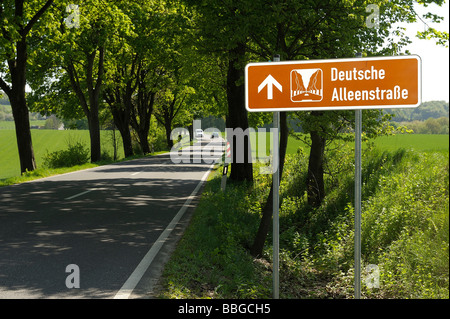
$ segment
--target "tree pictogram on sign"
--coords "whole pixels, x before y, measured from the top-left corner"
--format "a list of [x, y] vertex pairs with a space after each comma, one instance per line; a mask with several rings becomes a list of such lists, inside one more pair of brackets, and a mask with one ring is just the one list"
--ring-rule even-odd
[[291, 102], [321, 101], [323, 97], [323, 72], [319, 67], [314, 69], [295, 69], [291, 71]]

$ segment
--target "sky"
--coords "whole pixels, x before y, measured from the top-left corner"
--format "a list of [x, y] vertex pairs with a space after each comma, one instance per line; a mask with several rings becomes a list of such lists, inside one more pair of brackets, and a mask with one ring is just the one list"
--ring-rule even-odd
[[[405, 23], [401, 26], [406, 26], [407, 30], [406, 34], [413, 40], [413, 43], [406, 47], [412, 54], [420, 55], [422, 62], [422, 102], [437, 100], [442, 100], [449, 101], [449, 48], [445, 48], [441, 46], [436, 45], [434, 40], [422, 40], [415, 38], [417, 31], [424, 31], [425, 26], [420, 20], [412, 24]], [[449, 0], [441, 7], [434, 5], [430, 5], [427, 9], [417, 5], [417, 12], [422, 14], [429, 11], [444, 17], [444, 20], [440, 23], [435, 24], [426, 22], [428, 25], [440, 31], [445, 31], [449, 32]]]

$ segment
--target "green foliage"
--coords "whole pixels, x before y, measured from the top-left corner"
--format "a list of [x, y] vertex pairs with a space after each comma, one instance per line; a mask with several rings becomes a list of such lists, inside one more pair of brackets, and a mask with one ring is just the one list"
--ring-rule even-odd
[[13, 121], [13, 117], [11, 109], [12, 108], [8, 105], [4, 105], [0, 104], [0, 121]]
[[[153, 152], [165, 151], [169, 151], [167, 144], [165, 132], [164, 128], [160, 126], [158, 126], [157, 121], [154, 117], [151, 120], [150, 126], [150, 130], [149, 139], [148, 139], [150, 147]], [[137, 144], [137, 136], [135, 139]], [[142, 152], [142, 149], [138, 151]]]
[[227, 184], [225, 193], [220, 190], [221, 168], [214, 173], [214, 177], [207, 185], [201, 200], [188, 228], [180, 242], [173, 256], [165, 268], [164, 275], [164, 282], [165, 290], [161, 296], [167, 298], [266, 298], [270, 296], [270, 280], [260, 278], [259, 273], [255, 268], [252, 258], [245, 248], [250, 244], [256, 231], [260, 210], [259, 200], [263, 198], [260, 194], [250, 192], [247, 184]]
[[429, 27], [428, 29], [422, 32], [418, 31], [417, 36], [420, 39], [425, 39], [429, 40], [433, 39], [435, 40], [437, 45], [441, 45], [447, 48], [448, 48], [449, 37], [449, 33], [448, 32], [436, 30], [435, 28]]
[[[363, 266], [374, 263], [381, 269], [380, 288], [371, 290], [365, 287], [363, 293], [369, 298], [448, 298], [448, 274], [449, 246], [448, 242], [449, 188], [448, 153], [421, 153], [402, 150], [391, 152], [367, 152], [363, 159], [362, 248]], [[286, 248], [292, 258], [303, 258], [304, 262], [312, 262], [315, 268], [333, 276], [326, 289], [328, 294], [334, 297], [351, 297], [351, 293], [353, 261], [353, 222], [354, 214], [351, 195], [353, 191], [352, 172], [344, 172], [337, 175], [338, 183], [333, 186], [323, 205], [314, 211], [306, 209], [304, 205], [298, 205], [298, 210], [287, 210], [290, 220], [297, 220], [296, 226], [290, 225], [282, 236], [288, 244]], [[334, 164], [338, 161], [330, 159]]]
[[[84, 144], [89, 143], [89, 130], [39, 130], [31, 130], [32, 134], [36, 160], [39, 167], [43, 165], [45, 156], [49, 153], [66, 149], [67, 147], [67, 141], [78, 141]], [[20, 175], [20, 168], [18, 160], [18, 154], [17, 145], [10, 142], [14, 140], [15, 132], [13, 127], [10, 129], [0, 130], [0, 179], [7, 178]], [[110, 131], [101, 131], [102, 137], [102, 149], [110, 154], [114, 153], [110, 137]], [[124, 155], [123, 151], [119, 149], [118, 159], [123, 159]], [[43, 125], [45, 123], [36, 122], [36, 124]], [[4, 122], [0, 124], [0, 128], [5, 123], [11, 122]], [[121, 143], [120, 136], [118, 136], [119, 140], [119, 144]]]
[[45, 121], [44, 129], [58, 129], [60, 128], [62, 123], [56, 116], [52, 115]]
[[407, 128], [411, 130], [416, 134], [449, 134], [449, 117], [442, 117], [437, 119], [433, 118], [429, 118], [425, 121], [421, 121], [403, 122], [402, 124], [406, 126]]
[[392, 121], [401, 122], [408, 122], [416, 120], [420, 121], [424, 121], [430, 118], [434, 118], [449, 117], [449, 103], [445, 101], [430, 101], [428, 102], [424, 102], [416, 108], [410, 109], [390, 109], [385, 111], [392, 114], [393, 114]]
[[65, 150], [55, 151], [47, 154], [44, 158], [44, 166], [47, 167], [52, 168], [69, 167], [83, 164], [88, 163], [90, 154], [89, 150], [82, 142], [78, 141], [77, 142], [69, 141], [68, 144], [68, 148]]
[[410, 154], [405, 153], [404, 158], [396, 163], [392, 160], [393, 172], [382, 177], [378, 178], [378, 188], [373, 198], [369, 198], [364, 204], [363, 231], [363, 253], [368, 263], [378, 264], [382, 270], [381, 274], [382, 294], [388, 297], [392, 294], [407, 298], [448, 298], [448, 277], [449, 243], [448, 239], [449, 187], [448, 155], [436, 153]]
[[[449, 178], [448, 146], [446, 151], [430, 152], [400, 149], [383, 151], [368, 147], [363, 154], [362, 223], [362, 244], [363, 298], [449, 298]], [[354, 226], [353, 193], [354, 189], [353, 148], [344, 142], [329, 146], [326, 162], [327, 169], [326, 180], [327, 195], [322, 205], [315, 210], [307, 205], [305, 182], [308, 157], [302, 148], [295, 154], [288, 154], [280, 187], [281, 200], [280, 217], [280, 292], [282, 298], [353, 298]], [[270, 175], [259, 175], [259, 165], [254, 166], [255, 182], [250, 190], [243, 185], [228, 184], [225, 194], [220, 191], [220, 171], [216, 173], [208, 185], [193, 218], [192, 222], [164, 273], [164, 289], [160, 297], [177, 298], [253, 298], [270, 297], [271, 279], [272, 238], [267, 239], [264, 258], [253, 260], [246, 250], [255, 233], [261, 209], [271, 182]], [[380, 270], [380, 287], [370, 289], [364, 284], [367, 274], [364, 270], [368, 264], [376, 264]]]

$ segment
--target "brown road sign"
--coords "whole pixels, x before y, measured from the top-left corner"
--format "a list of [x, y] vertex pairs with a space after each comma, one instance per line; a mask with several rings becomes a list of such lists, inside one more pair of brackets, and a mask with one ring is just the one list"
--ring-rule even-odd
[[421, 60], [418, 55], [404, 56], [380, 57], [325, 60], [315, 60], [257, 63], [251, 63], [247, 65], [245, 70], [246, 92], [246, 107], [248, 111], [256, 112], [269, 111], [293, 111], [363, 109], [395, 108], [416, 107], [421, 104]]

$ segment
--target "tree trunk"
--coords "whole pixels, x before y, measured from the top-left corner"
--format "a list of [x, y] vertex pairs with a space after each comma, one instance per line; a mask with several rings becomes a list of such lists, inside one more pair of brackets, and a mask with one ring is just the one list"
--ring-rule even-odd
[[150, 127], [151, 116], [153, 112], [153, 109], [155, 98], [156, 93], [151, 91], [147, 92], [147, 87], [143, 81], [138, 87], [137, 99], [132, 105], [130, 114], [131, 116], [131, 124], [133, 128], [137, 133], [139, 138], [139, 142], [143, 153], [147, 154], [151, 153], [150, 147], [148, 142], [148, 138]]
[[98, 67], [98, 72], [96, 82], [94, 86], [93, 74], [94, 64], [96, 53], [95, 51], [88, 56], [88, 61], [87, 76], [86, 78], [88, 91], [90, 104], [90, 111], [88, 114], [88, 120], [90, 133], [91, 151], [91, 162], [96, 162], [101, 160], [101, 150], [100, 133], [99, 110], [99, 105], [100, 95], [102, 84], [102, 80], [104, 69], [104, 49], [101, 45], [98, 49], [99, 54]]
[[134, 155], [132, 144], [131, 134], [130, 132], [129, 125], [127, 126], [118, 127], [119, 130], [122, 138], [123, 144], [124, 153], [125, 157], [129, 157]]
[[96, 81], [94, 85], [94, 67], [96, 51], [93, 52], [86, 55], [87, 64], [85, 72], [86, 71], [87, 99], [81, 84], [76, 71], [74, 62], [69, 60], [68, 64], [66, 66], [66, 70], [68, 73], [71, 85], [79, 100], [83, 110], [88, 120], [88, 124], [90, 133], [91, 159], [91, 162], [96, 162], [100, 161], [101, 157], [100, 127], [99, 118], [99, 106], [100, 94], [102, 86], [102, 79], [104, 71], [104, 48], [99, 46], [98, 72]]
[[150, 147], [148, 141], [148, 130], [145, 129], [145, 128], [141, 128], [137, 131], [138, 135], [140, 144], [142, 151], [144, 154], [148, 154], [151, 153]]
[[89, 131], [90, 135], [91, 155], [91, 163], [97, 162], [101, 160], [101, 151], [100, 132], [100, 128], [98, 112], [98, 107], [91, 105], [91, 110], [90, 115], [88, 118]]
[[[251, 256], [258, 257], [262, 255], [262, 253], [266, 239], [272, 223], [273, 209], [273, 182], [266, 202], [263, 208], [263, 213], [258, 230], [256, 235], [252, 246], [250, 250]], [[280, 129], [279, 162], [279, 168], [280, 182], [281, 180], [283, 171], [289, 133], [287, 123], [287, 116], [286, 112], [280, 112]]]
[[[245, 108], [245, 90], [244, 83], [242, 81], [244, 74], [244, 69], [242, 65], [242, 60], [245, 55], [245, 44], [241, 43], [235, 48], [229, 51], [230, 54], [227, 78], [227, 89], [228, 111], [230, 129], [241, 128], [244, 132], [248, 127], [248, 122], [247, 111]], [[233, 156], [233, 160], [231, 167], [230, 179], [236, 181], [253, 181], [253, 175], [251, 159], [247, 156], [250, 146], [251, 148], [249, 139], [245, 138], [244, 141], [244, 163], [235, 163], [237, 144], [232, 142], [233, 148], [232, 152]], [[242, 82], [240, 85], [236, 83]]]
[[127, 111], [125, 110], [115, 110], [117, 111], [113, 113], [114, 122], [120, 133], [122, 138], [124, 154], [126, 158], [127, 157], [133, 156], [133, 151], [131, 135], [129, 126], [130, 124], [129, 118], [127, 122], [125, 114], [116, 114], [119, 113], [124, 113]]
[[110, 110], [113, 116], [114, 124], [118, 129], [122, 137], [124, 153], [125, 157], [129, 157], [133, 155], [132, 141], [131, 137], [130, 128], [130, 111], [126, 106], [116, 105], [117, 101], [111, 100], [107, 103], [110, 105]]
[[109, 106], [109, 108], [113, 117], [114, 124], [118, 129], [121, 135], [123, 143], [123, 148], [125, 157], [129, 157], [134, 154], [132, 144], [132, 140], [130, 131], [131, 113], [132, 104], [131, 99], [132, 92], [131, 85], [127, 85], [127, 88], [124, 94], [121, 90], [119, 85], [114, 89], [107, 89], [104, 95], [105, 100]]
[[171, 138], [171, 133], [172, 129], [171, 122], [167, 121], [164, 124], [165, 129], [166, 139], [169, 151], [172, 148], [174, 144], [172, 139]]
[[148, 105], [147, 101], [140, 106], [142, 113], [141, 111], [140, 121], [138, 125], [135, 129], [137, 131], [141, 148], [144, 154], [149, 154], [151, 152], [148, 140], [148, 135], [149, 135], [151, 115], [153, 110], [153, 103], [154, 97], [152, 97]]
[[26, 75], [27, 49], [26, 38], [24, 38], [17, 43], [17, 59], [8, 61], [9, 67], [11, 74], [11, 79], [12, 83], [11, 90], [5, 92], [8, 96], [11, 104], [15, 125], [16, 133], [16, 137], [18, 148], [21, 169], [21, 173], [25, 173], [27, 171], [32, 171], [36, 169], [36, 165], [32, 141], [29, 119], [29, 111], [26, 100], [26, 94], [25, 90], [26, 84]]
[[323, 166], [324, 158], [325, 142], [325, 138], [319, 135], [318, 131], [311, 131], [310, 134], [312, 143], [311, 146], [309, 159], [307, 179], [307, 196], [308, 204], [314, 207], [319, 207], [321, 204], [325, 196], [324, 184], [324, 180], [323, 175], [324, 175]]
[[27, 171], [32, 171], [36, 169], [36, 165], [32, 141], [29, 118], [29, 112], [28, 108], [26, 104], [25, 94], [16, 93], [17, 90], [12, 90], [12, 94], [14, 97], [10, 98], [11, 105], [13, 112], [15, 127], [16, 137], [20, 161], [21, 173], [25, 173]]

